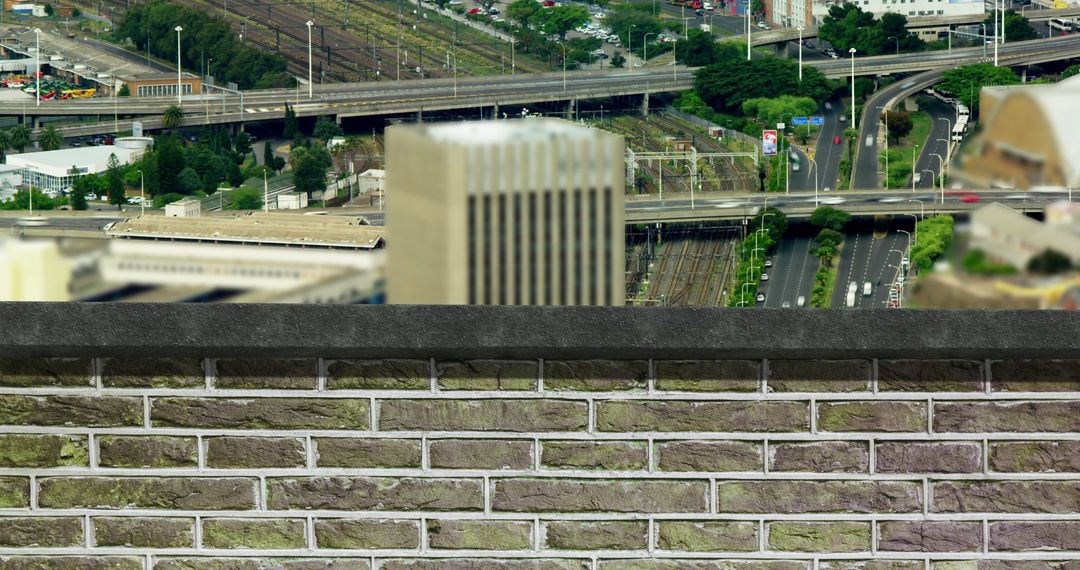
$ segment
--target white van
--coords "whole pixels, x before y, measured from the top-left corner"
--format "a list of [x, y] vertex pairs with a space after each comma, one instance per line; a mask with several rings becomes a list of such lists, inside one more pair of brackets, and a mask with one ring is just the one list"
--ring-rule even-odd
[[864, 283], [863, 288], [863, 296], [871, 296], [873, 292], [872, 287], [872, 283], [868, 281]]
[[805, 296], [798, 296], [796, 304], [797, 307], [801, 307], [805, 306]]

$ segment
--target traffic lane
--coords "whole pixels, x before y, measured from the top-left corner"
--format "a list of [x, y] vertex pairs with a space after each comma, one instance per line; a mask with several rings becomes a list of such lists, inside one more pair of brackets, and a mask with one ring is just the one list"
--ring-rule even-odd
[[[838, 100], [830, 103], [832, 108], [823, 110], [825, 121], [818, 141], [816, 150], [818, 166], [821, 170], [820, 181], [820, 187], [836, 188], [839, 163], [842, 157], [843, 140], [842, 134], [847, 122], [841, 122], [839, 117], [843, 116], [844, 107]], [[838, 136], [842, 144], [835, 144]]]
[[850, 282], [854, 281], [855, 261], [866, 253], [868, 240], [873, 238], [870, 234], [865, 232], [851, 232], [846, 235], [843, 243], [837, 270], [831, 307], [838, 308], [847, 308], [846, 297]]
[[[873, 308], [878, 306], [876, 300], [879, 290], [887, 285], [882, 277], [883, 269], [887, 267], [887, 260], [891, 250], [895, 249], [895, 243], [898, 233], [886, 233], [886, 235], [880, 238], [871, 234], [865, 258], [857, 258], [853, 260], [854, 267], [853, 279], [858, 285], [856, 308]], [[865, 286], [867, 282], [871, 283], [871, 295], [865, 295]]]
[[[931, 189], [935, 187], [935, 180], [923, 171], [929, 171], [937, 175], [941, 174], [940, 170], [948, 156], [948, 147], [951, 134], [949, 130], [955, 116], [955, 108], [940, 101], [935, 98], [923, 108], [930, 116], [932, 120], [932, 127], [918, 159], [915, 172], [922, 174], [922, 178], [916, 187]], [[949, 119], [947, 121], [939, 119]]]
[[[814, 244], [811, 236], [807, 234], [799, 234], [784, 239], [791, 244], [788, 258], [782, 261], [784, 267], [780, 267], [785, 273], [778, 306], [782, 306], [785, 301], [789, 303], [791, 307], [797, 307], [797, 299], [801, 296], [808, 300], [813, 286], [813, 278], [818, 266], [817, 258], [810, 253]], [[782, 263], [778, 261], [776, 265]]]
[[0, 228], [9, 228], [17, 226], [24, 227], [44, 227], [79, 230], [102, 230], [107, 224], [125, 219], [114, 217], [103, 218], [91, 217], [47, 217], [33, 216], [31, 221], [28, 211], [25, 217], [0, 217]]
[[894, 231], [885, 238], [886, 246], [882, 248], [881, 253], [872, 261], [877, 268], [875, 276], [872, 266], [870, 273], [874, 277], [873, 281], [875, 284], [874, 293], [871, 299], [871, 305], [878, 308], [887, 306], [889, 289], [896, 276], [897, 268], [901, 266], [903, 256], [906, 249], [906, 235]]
[[864, 105], [862, 119], [856, 144], [853, 179], [856, 188], [877, 188], [879, 184], [877, 173], [879, 169], [877, 137], [884, 105], [908, 89], [921, 85], [935, 83], [941, 76], [941, 72], [935, 71], [923, 73], [906, 79], [900, 80], [871, 95]]
[[768, 280], [760, 282], [758, 290], [766, 295], [765, 302], [759, 306], [775, 308], [781, 307], [785, 287], [790, 278], [791, 269], [793, 265], [793, 254], [795, 250], [795, 240], [785, 236], [777, 246], [776, 252], [766, 260], [772, 265], [764, 269], [765, 273], [770, 276]]

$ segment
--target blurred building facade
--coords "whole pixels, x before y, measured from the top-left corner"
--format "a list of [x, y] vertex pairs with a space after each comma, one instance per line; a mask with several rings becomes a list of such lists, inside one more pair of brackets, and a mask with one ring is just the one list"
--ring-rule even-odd
[[388, 302], [399, 304], [605, 305], [624, 304], [624, 142], [622, 136], [556, 119], [532, 119], [390, 126], [387, 132], [387, 226], [395, 233], [387, 265]]
[[1080, 96], [1080, 75], [1053, 85], [1031, 85], [1000, 87], [983, 87], [980, 92], [980, 114], [983, 131], [973, 153], [964, 158], [962, 177], [976, 184], [1022, 187], [1047, 186], [1074, 187], [1080, 184], [1080, 113], [1075, 112]]

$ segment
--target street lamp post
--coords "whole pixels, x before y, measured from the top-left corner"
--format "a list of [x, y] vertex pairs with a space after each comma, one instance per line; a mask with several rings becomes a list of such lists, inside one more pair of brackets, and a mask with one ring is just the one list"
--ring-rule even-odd
[[312, 30], [313, 22], [309, 19], [306, 23], [308, 31], [308, 71], [309, 99], [313, 97], [312, 70]]
[[818, 206], [818, 186], [819, 188], [818, 173], [816, 163], [816, 161], [808, 156], [807, 159], [811, 164], [811, 168], [814, 173], [814, 188], [815, 190], [814, 205], [816, 209]]
[[751, 61], [751, 14], [752, 0], [746, 0], [747, 4], [745, 9], [746, 15], [746, 32], [747, 54], [747, 61]]
[[803, 72], [803, 58], [802, 54], [803, 42], [803, 38], [802, 34], [805, 28], [801, 26], [797, 28], [799, 33], [798, 62], [799, 66], [798, 69], [798, 73], [799, 81], [802, 82]]
[[567, 58], [566, 50], [566, 46], [563, 42], [559, 42], [559, 44], [562, 49], [562, 74], [563, 92], [566, 93], [567, 89], [567, 79], [566, 56]]
[[264, 177], [264, 212], [268, 212], [268, 186], [267, 175], [267, 171], [264, 167], [263, 171]]
[[917, 149], [920, 147], [917, 143], [913, 145], [912, 152], [912, 192], [916, 191], [915, 190], [915, 178], [914, 174], [917, 170]]
[[925, 169], [920, 172], [932, 174], [931, 175], [930, 179], [931, 183], [931, 190], [933, 187], [933, 183], [935, 175], [935, 173], [931, 170], [927, 170]]
[[627, 61], [627, 66], [628, 72], [632, 72], [633, 65], [632, 62], [633, 55], [632, 52], [632, 30], [636, 25], [632, 24], [628, 27], [627, 44], [627, 52], [628, 56]]
[[182, 105], [182, 86], [181, 63], [181, 32], [184, 31], [182, 27], [178, 25], [174, 29], [177, 33], [177, 91], [178, 105]]
[[914, 214], [902, 213], [901, 215], [907, 216], [908, 215], [912, 216], [914, 221], [914, 236], [912, 240], [913, 244], [917, 245], [918, 231], [918, 227], [917, 225], [919, 220]]
[[849, 51], [851, 59], [851, 121], [851, 128], [856, 128], [855, 119], [855, 83], [854, 60], [856, 49], [851, 47]]
[[141, 215], [145, 215], [145, 202], [144, 179], [144, 175], [142, 169], [138, 170], [140, 177], [140, 199]]
[[930, 156], [938, 157], [939, 161], [939, 184], [941, 192], [941, 203], [944, 204], [944, 168], [947, 163], [940, 154], [936, 153], [931, 153]]
[[899, 53], [899, 38], [895, 36], [890, 36], [886, 39], [894, 39], [895, 41], [895, 54], [898, 55]]
[[642, 67], [646, 64], [648, 60], [647, 56], [648, 36], [653, 35], [657, 35], [654, 33], [646, 33], [643, 37], [643, 56]]
[[[35, 74], [36, 80], [36, 87], [35, 92], [36, 102], [36, 106], [40, 106], [40, 79], [41, 75], [40, 62], [40, 35], [41, 31], [39, 27], [34, 29], [36, 43], [35, 54], [36, 70]], [[32, 195], [31, 197], [31, 204], [32, 202]]]
[[920, 219], [925, 219], [925, 216], [924, 201], [917, 199], [909, 199], [906, 201], [911, 202], [918, 202], [920, 205]]
[[897, 232], [905, 234], [907, 238], [907, 246], [906, 251], [910, 251], [913, 242], [911, 233], [905, 230], [899, 229], [898, 228]]

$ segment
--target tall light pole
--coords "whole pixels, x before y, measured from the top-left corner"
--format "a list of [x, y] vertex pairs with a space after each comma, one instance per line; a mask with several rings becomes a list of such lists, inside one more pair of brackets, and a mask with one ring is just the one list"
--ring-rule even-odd
[[627, 53], [628, 51], [627, 66], [628, 72], [632, 72], [633, 65], [632, 64], [632, 60], [633, 56], [632, 51], [632, 31], [635, 26], [634, 24], [631, 24], [628, 29], [628, 36], [627, 38], [628, 42]]
[[811, 163], [811, 167], [814, 173], [815, 194], [814, 203], [815, 208], [819, 207], [818, 206], [818, 190], [819, 186], [818, 173], [816, 163], [814, 159], [807, 156], [807, 160]]
[[673, 46], [672, 50], [673, 54], [673, 64], [672, 62], [673, 70], [673, 81], [677, 81], [677, 37], [673, 42]]
[[994, 57], [994, 66], [997, 67], [999, 62], [998, 60], [999, 52], [999, 43], [1004, 40], [1000, 39], [1003, 33], [1004, 19], [1004, 0], [1002, 0], [999, 12], [1000, 18], [1000, 24], [998, 24], [999, 19], [995, 17], [995, 26]]
[[931, 153], [930, 156], [936, 156], [939, 160], [939, 184], [941, 192], [941, 203], [944, 204], [944, 168], [947, 164], [940, 154], [935, 153]]
[[306, 23], [308, 31], [308, 71], [309, 99], [313, 97], [312, 88], [313, 90], [312, 75], [312, 30], [313, 22], [309, 19]]
[[[41, 31], [39, 27], [34, 29], [36, 41], [35, 55], [36, 69], [35, 78], [36, 76], [36, 88], [35, 92], [36, 100], [36, 106], [40, 106], [40, 79], [41, 75], [40, 62], [40, 35]], [[32, 202], [32, 195], [31, 197], [31, 204]]]
[[563, 92], [566, 93], [567, 89], [567, 76], [566, 59], [567, 55], [566, 50], [566, 45], [562, 42], [558, 42], [562, 50], [562, 74]]
[[801, 83], [803, 76], [803, 58], [802, 54], [803, 42], [803, 38], [802, 34], [805, 28], [801, 26], [797, 28], [799, 33], [799, 37], [798, 62], [799, 65], [798, 70], [798, 74], [799, 80]]
[[657, 34], [653, 33], [646, 33], [643, 37], [643, 56], [642, 67], [646, 64], [648, 60], [647, 55], [647, 42], [648, 36]]
[[174, 29], [177, 33], [177, 91], [178, 105], [182, 105], [182, 85], [181, 62], [181, 33], [184, 29], [178, 25]]
[[899, 53], [899, 38], [895, 36], [890, 36], [886, 39], [894, 39], [895, 41], [895, 54], [898, 55]]
[[851, 121], [851, 128], [856, 128], [855, 119], [855, 83], [854, 60], [856, 49], [852, 47], [849, 51], [851, 59]]
[[264, 167], [263, 171], [264, 177], [264, 212], [268, 212], [268, 188], [267, 175], [267, 171]]
[[915, 190], [915, 172], [917, 172], [917, 149], [920, 147], [917, 143], [913, 145], [912, 152], [912, 192], [916, 191]]
[[145, 203], [144, 180], [144, 175], [142, 169], [138, 170], [140, 177], [140, 199], [141, 215], [145, 215]]
[[746, 0], [747, 3], [746, 8], [746, 32], [747, 54], [747, 61], [751, 61], [751, 16], [752, 0]]
[[917, 225], [919, 220], [914, 214], [902, 213], [900, 215], [906, 216], [909, 215], [913, 217], [914, 225], [914, 234], [913, 243], [917, 246], [918, 231], [918, 227]]
[[920, 219], [925, 219], [925, 212], [924, 205], [925, 205], [923, 201], [918, 199], [909, 199], [906, 201], [911, 202], [916, 202], [920, 204]]

